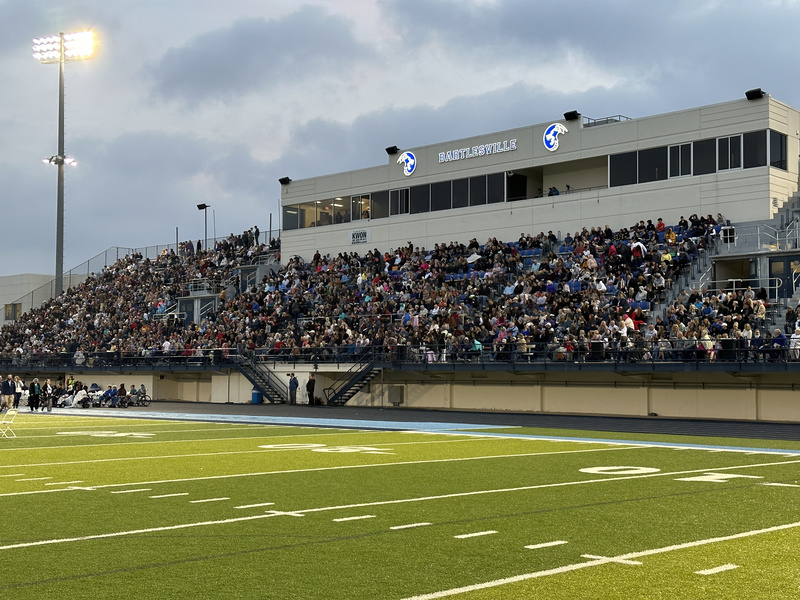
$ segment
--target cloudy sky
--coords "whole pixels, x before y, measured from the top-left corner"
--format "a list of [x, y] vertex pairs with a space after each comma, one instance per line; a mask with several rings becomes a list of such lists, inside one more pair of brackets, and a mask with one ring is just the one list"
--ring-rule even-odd
[[577, 0], [569, 3], [539, 0], [83, 0], [0, 0], [0, 275], [54, 272], [56, 169], [40, 160], [56, 153], [58, 66], [38, 64], [31, 56], [31, 38], [92, 28], [99, 41], [95, 59], [66, 65], [66, 152], [80, 163], [66, 172], [65, 265], [67, 270], [110, 247], [136, 247], [174, 242], [177, 227], [180, 239], [203, 238], [204, 221], [195, 204], [209, 203], [209, 236], [238, 232], [257, 224], [263, 231], [278, 224], [280, 177], [304, 178], [385, 163], [385, 146], [408, 148], [557, 119], [572, 108], [591, 118], [622, 114], [633, 118], [740, 98], [747, 89], [760, 87], [779, 100], [800, 107], [800, 79], [797, 74], [800, 2], [793, 0]]

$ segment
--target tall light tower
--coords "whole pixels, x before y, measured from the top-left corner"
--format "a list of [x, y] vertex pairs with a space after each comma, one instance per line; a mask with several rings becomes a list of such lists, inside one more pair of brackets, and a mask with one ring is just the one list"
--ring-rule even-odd
[[65, 62], [91, 58], [94, 50], [94, 34], [89, 31], [68, 34], [60, 33], [58, 35], [33, 39], [33, 57], [43, 64], [59, 63], [58, 135], [58, 147], [57, 154], [48, 158], [44, 162], [56, 165], [58, 171], [57, 194], [56, 254], [55, 283], [54, 296], [59, 295], [63, 290], [64, 215], [64, 168], [65, 164], [75, 165], [75, 161], [65, 155], [64, 142], [64, 78]]
[[204, 244], [205, 244], [204, 248], [206, 252], [208, 252], [207, 219], [207, 210], [211, 205], [203, 203], [197, 205], [198, 210], [204, 211], [205, 223], [205, 233]]

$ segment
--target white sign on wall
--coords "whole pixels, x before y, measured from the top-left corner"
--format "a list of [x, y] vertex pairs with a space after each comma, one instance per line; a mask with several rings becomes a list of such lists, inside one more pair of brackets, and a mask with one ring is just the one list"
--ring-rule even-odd
[[439, 153], [439, 163], [448, 162], [467, 159], [505, 152], [514, 151], [517, 149], [517, 139], [506, 140], [464, 148], [459, 148]]
[[359, 230], [352, 230], [350, 234], [351, 234], [351, 245], [356, 244], [369, 243], [371, 240], [370, 229], [361, 229]]

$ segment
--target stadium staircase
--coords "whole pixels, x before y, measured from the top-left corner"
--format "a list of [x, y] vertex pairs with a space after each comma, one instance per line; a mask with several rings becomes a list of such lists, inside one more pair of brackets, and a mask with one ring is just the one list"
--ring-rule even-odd
[[271, 403], [286, 403], [288, 399], [288, 390], [287, 383], [282, 381], [265, 365], [256, 361], [255, 357], [238, 357], [236, 364], [238, 370], [262, 395], [267, 400]]
[[330, 386], [324, 389], [325, 398], [328, 405], [344, 405], [375, 378], [381, 371], [370, 355], [357, 362], [337, 380]]

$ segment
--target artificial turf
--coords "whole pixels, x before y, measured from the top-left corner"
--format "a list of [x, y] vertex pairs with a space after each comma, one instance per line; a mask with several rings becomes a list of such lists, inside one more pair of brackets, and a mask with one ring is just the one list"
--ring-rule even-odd
[[[302, 427], [75, 417], [64, 414], [18, 416], [15, 438], [0, 444], [0, 501], [5, 519], [0, 537], [1, 591], [12, 598], [278, 598], [282, 599], [427, 598], [784, 598], [800, 589], [800, 575], [793, 562], [800, 524], [800, 444], [783, 441], [699, 438], [594, 432], [512, 429], [430, 433], [325, 429]], [[711, 543], [691, 544], [778, 527], [784, 528]], [[704, 576], [695, 572], [728, 564], [736, 567]], [[626, 562], [615, 557], [643, 554]]]

